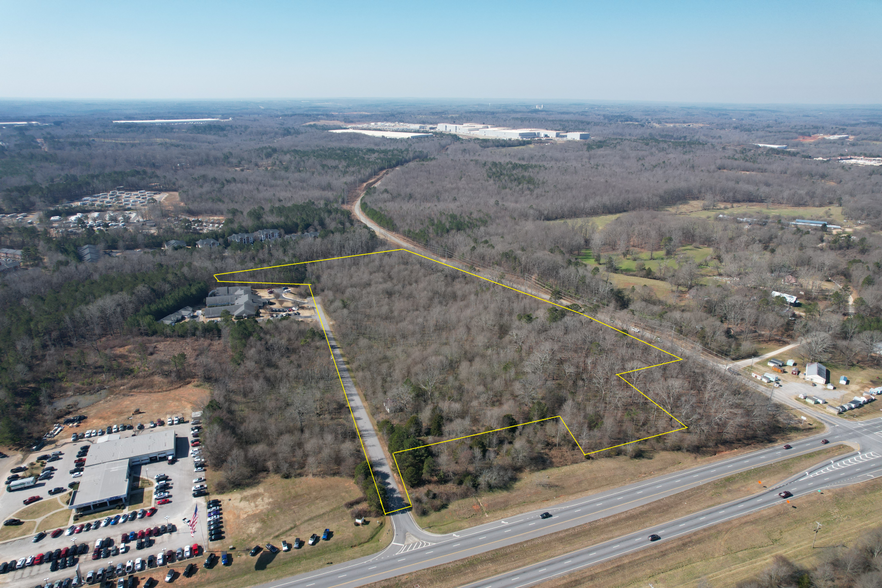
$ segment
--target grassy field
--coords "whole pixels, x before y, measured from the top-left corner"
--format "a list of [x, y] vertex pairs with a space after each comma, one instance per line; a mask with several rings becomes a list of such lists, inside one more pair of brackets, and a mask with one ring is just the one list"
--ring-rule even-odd
[[54, 513], [44, 518], [37, 526], [37, 531], [48, 531], [64, 527], [68, 527], [71, 516], [71, 511], [65, 508]]
[[25, 521], [24, 524], [17, 526], [0, 526], [0, 541], [5, 541], [29, 535], [36, 534], [36, 524], [32, 521]]
[[713, 218], [721, 214], [725, 214], [729, 216], [755, 218], [760, 215], [765, 216], [779, 216], [789, 219], [801, 218], [811, 220], [824, 220], [844, 226], [846, 222], [842, 212], [842, 207], [837, 206], [821, 207], [797, 207], [760, 203], [740, 203], [731, 208], [730, 204], [720, 203], [717, 208], [710, 210], [701, 210], [703, 202], [693, 201], [668, 208], [667, 211], [673, 214], [685, 215], [698, 218]]
[[[178, 577], [174, 585], [228, 588], [261, 583], [375, 553], [386, 547], [392, 540], [391, 526], [382, 519], [370, 520], [368, 526], [356, 527], [344, 504], [362, 496], [352, 480], [340, 478], [307, 478], [285, 479], [270, 477], [254, 488], [213, 496], [222, 501], [227, 536], [225, 540], [211, 545], [211, 551], [219, 552], [224, 549], [234, 557], [231, 567], [218, 566], [206, 570], [200, 565], [197, 575], [189, 579]], [[282, 538], [292, 543], [296, 536], [306, 541], [312, 533], [321, 534], [326, 527], [334, 533], [331, 540], [273, 556], [265, 550], [257, 557], [251, 558], [247, 552], [255, 545], [271, 542], [280, 548]], [[156, 571], [140, 575], [162, 579]], [[172, 567], [183, 569], [186, 564]]]
[[[680, 452], [647, 452], [647, 457], [638, 460], [623, 456], [593, 460], [582, 463], [527, 474], [517, 481], [511, 490], [482, 493], [474, 497], [454, 501], [446, 509], [415, 518], [422, 527], [437, 533], [449, 533], [532, 510], [546, 502], [553, 503], [598, 493], [646, 478], [707, 464], [757, 449], [752, 447], [721, 453], [715, 456], [701, 457]], [[804, 430], [778, 440], [776, 444], [814, 433], [821, 427], [820, 421], [808, 422]]]
[[47, 497], [40, 501], [23, 508], [14, 514], [13, 517], [24, 520], [31, 520], [38, 519], [44, 516], [65, 507], [54, 497]]
[[[844, 447], [833, 447], [765, 467], [741, 473], [614, 516], [549, 535], [541, 541], [525, 542], [448, 564], [370, 584], [374, 588], [452, 588], [580, 549], [658, 524], [660, 513], [664, 513], [663, 520], [668, 521], [713, 506], [756, 493], [763, 486], [771, 486], [801, 471], [807, 466], [852, 450]], [[623, 569], [620, 559], [606, 565], [612, 567], [609, 581], [587, 581], [581, 578], [573, 586], [647, 586], [643, 581], [624, 580], [624, 574], [639, 574], [640, 570]], [[816, 515], [802, 504], [816, 497], [797, 498], [798, 508], [767, 509], [760, 514], [769, 517], [771, 513], [804, 511], [808, 518]], [[679, 570], [676, 563], [659, 557], [655, 550], [648, 550], [652, 555], [647, 559], [661, 570]], [[719, 548], [719, 525], [706, 532], [702, 546], [708, 549]], [[836, 494], [843, 491], [825, 491], [821, 498], [836, 501], [834, 509], [857, 493], [853, 492], [837, 501]], [[728, 562], [718, 560], [705, 568], [714, 571], [727, 570]], [[851, 511], [855, 515], [872, 508], [872, 500], [864, 500], [859, 507]], [[677, 557], [686, 557], [682, 547], [672, 552]], [[600, 568], [593, 567], [581, 573], [596, 573]], [[780, 534], [772, 528], [769, 533], [780, 540]], [[672, 586], [676, 583], [653, 583], [654, 586]], [[877, 487], [882, 498], [882, 481]], [[714, 585], [733, 585], [715, 581]], [[753, 544], [760, 540], [758, 536], [752, 538]], [[753, 530], [747, 526], [745, 533], [750, 534]], [[738, 526], [742, 518], [730, 524]], [[731, 543], [736, 548], [741, 546], [737, 543]], [[673, 546], [678, 540], [669, 542]]]

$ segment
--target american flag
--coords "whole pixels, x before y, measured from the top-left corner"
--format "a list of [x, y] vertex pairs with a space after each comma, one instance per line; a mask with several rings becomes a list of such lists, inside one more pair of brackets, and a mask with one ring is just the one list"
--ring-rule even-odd
[[198, 522], [198, 504], [194, 510], [194, 514], [188, 522], [189, 527], [191, 532], [191, 537], [195, 535], [196, 526]]

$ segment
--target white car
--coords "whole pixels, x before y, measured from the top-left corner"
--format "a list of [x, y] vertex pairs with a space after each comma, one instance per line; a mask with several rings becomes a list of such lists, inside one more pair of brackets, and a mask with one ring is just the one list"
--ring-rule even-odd
[[190, 558], [191, 556], [191, 547], [188, 545], [184, 547], [184, 557], [186, 558]]
[[162, 551], [157, 555], [156, 562], [158, 566], [162, 566], [165, 565], [165, 553], [166, 552]]
[[70, 477], [75, 478], [77, 478], [82, 476], [82, 472], [76, 472]]
[[142, 571], [145, 567], [145, 563], [143, 559], [138, 557], [135, 561], [135, 571], [138, 572]]
[[204, 477], [199, 477], [193, 480], [194, 485], [195, 484], [198, 484], [206, 481]]

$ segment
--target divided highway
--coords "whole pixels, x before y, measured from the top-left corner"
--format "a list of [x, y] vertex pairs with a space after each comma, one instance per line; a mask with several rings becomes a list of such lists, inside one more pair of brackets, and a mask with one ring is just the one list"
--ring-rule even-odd
[[[333, 588], [355, 587], [466, 558], [520, 542], [540, 540], [546, 535], [588, 523], [647, 504], [731, 475], [818, 450], [825, 437], [832, 444], [848, 444], [859, 450], [839, 458], [818, 464], [779, 485], [738, 500], [673, 520], [665, 520], [664, 513], [659, 513], [659, 525], [471, 584], [471, 588], [519, 587], [532, 585], [641, 549], [651, 549], [656, 543], [649, 540], [649, 534], [659, 534], [661, 542], [767, 508], [787, 508], [779, 493], [786, 490], [796, 498], [809, 492], [861, 482], [882, 474], [882, 418], [857, 423], [809, 410], [792, 399], [791, 389], [772, 391], [772, 399], [804, 411], [823, 422], [829, 428], [825, 433], [792, 443], [792, 448], [773, 447], [719, 460], [712, 463], [646, 480], [447, 535], [433, 535], [419, 528], [409, 511], [396, 513], [389, 517], [395, 531], [392, 544], [378, 554], [262, 585], [266, 588], [298, 587]], [[361, 433], [372, 461], [397, 493], [389, 465], [336, 346], [332, 344], [333, 352]], [[375, 231], [380, 237], [433, 258], [437, 256], [378, 226], [365, 216], [360, 208], [361, 194], [354, 204], [355, 216]], [[326, 329], [329, 325], [322, 309], [316, 305]], [[551, 512], [552, 518], [539, 519], [542, 511]], [[724, 371], [728, 366], [713, 364]], [[765, 395], [770, 391], [758, 386]]]

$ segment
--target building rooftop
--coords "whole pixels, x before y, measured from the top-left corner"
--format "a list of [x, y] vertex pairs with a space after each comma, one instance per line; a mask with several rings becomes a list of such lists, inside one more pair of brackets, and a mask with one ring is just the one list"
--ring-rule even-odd
[[164, 430], [148, 434], [137, 435], [110, 442], [98, 443], [94, 444], [87, 459], [90, 466], [120, 460], [128, 460], [134, 457], [165, 451], [173, 451], [175, 447], [175, 436], [174, 431]]
[[87, 505], [102, 501], [127, 496], [129, 483], [128, 477], [129, 467], [127, 458], [87, 467], [81, 480], [79, 486], [68, 508], [80, 508]]

